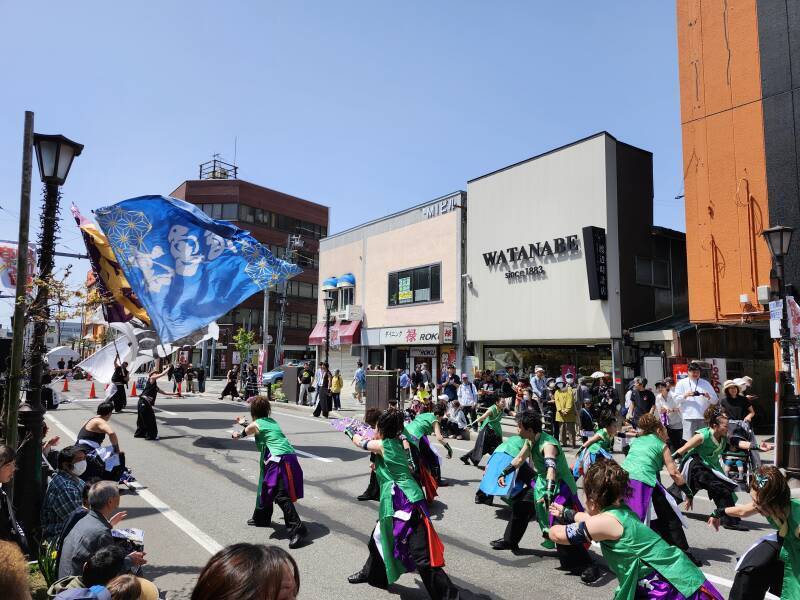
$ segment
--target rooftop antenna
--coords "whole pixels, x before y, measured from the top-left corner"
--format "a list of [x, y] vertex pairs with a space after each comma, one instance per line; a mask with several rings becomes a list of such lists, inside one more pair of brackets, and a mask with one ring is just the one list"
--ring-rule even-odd
[[234, 141], [234, 155], [233, 164], [236, 165], [237, 163], [237, 148], [238, 136], [235, 136]]

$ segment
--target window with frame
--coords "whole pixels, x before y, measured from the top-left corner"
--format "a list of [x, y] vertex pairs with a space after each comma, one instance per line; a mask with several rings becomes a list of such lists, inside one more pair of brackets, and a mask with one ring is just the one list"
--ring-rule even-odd
[[635, 259], [635, 281], [638, 284], [662, 288], [670, 288], [670, 276], [669, 261], [660, 259], [654, 259], [636, 256]]
[[439, 301], [441, 297], [441, 264], [436, 264], [407, 270], [389, 273], [388, 280], [388, 306], [394, 306]]
[[354, 287], [346, 287], [338, 290], [339, 299], [338, 304], [339, 308], [343, 310], [354, 303], [355, 289]]

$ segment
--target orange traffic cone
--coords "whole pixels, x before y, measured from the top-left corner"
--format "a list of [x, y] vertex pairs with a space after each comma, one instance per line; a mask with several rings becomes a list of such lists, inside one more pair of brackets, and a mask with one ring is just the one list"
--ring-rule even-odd
[[97, 398], [95, 390], [95, 386], [94, 382], [92, 382], [89, 394], [88, 399], [95, 399]]
[[134, 380], [130, 393], [130, 397], [135, 397], [138, 395], [136, 387], [136, 383]]
[[69, 390], [68, 381], [66, 377], [65, 376], [62, 391], [63, 392], [68, 392]]

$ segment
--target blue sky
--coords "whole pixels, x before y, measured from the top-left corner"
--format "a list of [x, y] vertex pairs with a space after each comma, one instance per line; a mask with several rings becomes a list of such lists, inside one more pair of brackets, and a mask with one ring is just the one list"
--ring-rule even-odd
[[[57, 2], [0, 0], [0, 62], [3, 80], [0, 107], [0, 239], [17, 239], [22, 112], [33, 109], [39, 133], [62, 133], [86, 145], [63, 190], [65, 209], [73, 200], [85, 211], [140, 194], [167, 194], [184, 180], [196, 177], [197, 166], [216, 152], [232, 160], [236, 137], [241, 178], [330, 206], [332, 233], [464, 187], [468, 179], [604, 129], [621, 140], [654, 152], [655, 223], [683, 230], [682, 177], [674, 3], [635, 0], [554, 2], [535, 1], [421, 0], [289, 0], [281, 1]], [[82, 242], [64, 208], [62, 251], [81, 251]], [[0, 320], [7, 325], [11, 308], [0, 303]]]

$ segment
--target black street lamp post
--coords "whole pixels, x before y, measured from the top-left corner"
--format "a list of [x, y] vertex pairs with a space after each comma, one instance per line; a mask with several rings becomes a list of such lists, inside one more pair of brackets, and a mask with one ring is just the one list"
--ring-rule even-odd
[[786, 375], [786, 383], [791, 386], [794, 380], [791, 370], [791, 341], [788, 318], [788, 308], [786, 304], [787, 286], [785, 281], [784, 260], [788, 252], [793, 232], [793, 228], [782, 226], [775, 226], [763, 231], [762, 233], [773, 259], [776, 279], [778, 283], [778, 296], [781, 302], [782, 312], [780, 328], [782, 355], [782, 361]]
[[19, 410], [19, 423], [26, 432], [25, 442], [21, 445], [17, 459], [17, 468], [23, 475], [15, 488], [15, 504], [19, 509], [19, 518], [29, 535], [38, 532], [42, 490], [41, 462], [42, 425], [45, 410], [41, 401], [41, 392], [44, 370], [45, 340], [49, 318], [49, 284], [52, 279], [60, 194], [59, 189], [66, 179], [74, 157], [81, 153], [83, 146], [60, 135], [48, 135], [34, 134], [34, 145], [41, 179], [45, 186], [45, 201], [42, 213], [38, 262], [38, 283], [35, 297], [29, 311], [30, 317], [33, 322], [33, 336], [28, 358], [29, 372], [29, 384], [25, 401]]
[[326, 327], [325, 350], [325, 363], [328, 364], [329, 362], [330, 333], [330, 315], [334, 300], [333, 296], [329, 293], [323, 300], [325, 308], [326, 314]]

